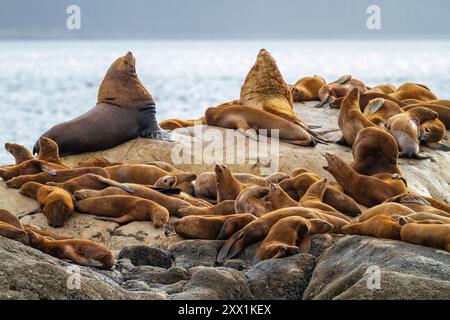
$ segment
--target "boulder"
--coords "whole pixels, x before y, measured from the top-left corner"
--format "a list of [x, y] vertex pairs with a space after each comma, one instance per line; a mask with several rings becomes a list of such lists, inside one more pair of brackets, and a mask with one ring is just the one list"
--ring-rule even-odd
[[171, 247], [170, 251], [174, 259], [174, 264], [186, 268], [191, 268], [197, 266], [207, 266], [211, 267], [215, 266], [217, 254], [224, 242], [219, 240], [186, 240], [177, 243]]
[[155, 247], [143, 245], [126, 246], [121, 250], [118, 258], [121, 259], [126, 258], [130, 260], [134, 266], [141, 266], [145, 265], [158, 267], [167, 269], [172, 266], [172, 259], [170, 253], [164, 250]]

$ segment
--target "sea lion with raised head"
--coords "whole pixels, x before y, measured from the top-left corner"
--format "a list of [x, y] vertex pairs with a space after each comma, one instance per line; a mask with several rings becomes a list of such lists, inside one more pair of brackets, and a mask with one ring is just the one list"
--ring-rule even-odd
[[245, 189], [247, 186], [238, 181], [232, 174], [230, 170], [226, 165], [220, 164], [216, 164], [215, 169], [216, 178], [217, 196], [217, 202], [219, 203], [225, 200], [235, 200], [241, 191]]
[[328, 163], [329, 164], [323, 168], [329, 172], [330, 172], [343, 189], [345, 193], [351, 197], [356, 201], [368, 207], [371, 207], [381, 203], [387, 199], [403, 193], [407, 192], [407, 187], [403, 178], [399, 175], [386, 173], [372, 176], [368, 176], [360, 174], [353, 169], [341, 159], [338, 157], [327, 152], [324, 156]]
[[338, 123], [339, 127], [342, 132], [343, 136], [343, 142], [347, 143], [348, 145], [353, 146], [355, 140], [358, 133], [363, 129], [369, 127], [375, 126], [375, 124], [368, 120], [362, 113], [359, 104], [359, 92], [357, 88], [353, 88], [345, 97], [342, 104], [339, 115], [338, 119]]
[[30, 246], [52, 256], [61, 259], [67, 259], [81, 265], [96, 267], [104, 269], [111, 269], [114, 264], [114, 259], [111, 251], [103, 245], [92, 241], [79, 239], [57, 240], [40, 235], [32, 231], [29, 231], [30, 242]]
[[306, 219], [302, 217], [293, 216], [284, 218], [275, 223], [260, 246], [258, 251], [258, 255], [261, 260], [282, 258], [288, 256], [297, 254], [302, 252], [309, 253], [311, 242], [310, 235], [330, 232], [334, 227], [329, 223], [320, 219]]
[[450, 252], [450, 224], [424, 224], [413, 222], [404, 225], [401, 230], [400, 234], [401, 240], [409, 243], [431, 247], [437, 248], [444, 249]]
[[267, 235], [274, 224], [284, 218], [292, 216], [300, 216], [308, 219], [312, 219], [314, 218], [323, 220], [333, 225], [333, 232], [340, 233], [343, 226], [349, 224], [347, 221], [324, 213], [319, 210], [301, 207], [289, 207], [270, 212], [250, 223], [238, 232], [234, 233], [222, 247], [217, 257], [217, 262], [221, 263], [237, 255], [241, 251], [250, 245], [264, 239]]
[[95, 219], [115, 222], [121, 225], [134, 221], [152, 221], [155, 228], [160, 228], [169, 221], [169, 213], [167, 209], [153, 201], [133, 196], [125, 195], [112, 195], [110, 196], [105, 196], [92, 198], [76, 201], [76, 207], [78, 211], [99, 216]]
[[314, 76], [312, 77], [304, 77], [298, 80], [295, 84], [291, 86], [291, 92], [294, 102], [314, 101], [319, 99], [318, 93], [321, 87], [325, 85], [326, 81], [322, 77], [318, 76]]
[[394, 98], [400, 100], [412, 99], [424, 101], [434, 100], [438, 98], [431, 92], [429, 88], [421, 84], [411, 83], [405, 83], [398, 87], [396, 91], [390, 94]]
[[34, 157], [32, 153], [28, 149], [21, 145], [13, 143], [5, 143], [5, 148], [15, 159], [15, 165], [18, 165], [28, 160], [34, 159]]
[[74, 214], [74, 203], [71, 194], [61, 188], [48, 186], [35, 182], [27, 182], [20, 188], [19, 193], [37, 200], [43, 212], [47, 219], [48, 224], [53, 227], [63, 227], [69, 218], [70, 219]]
[[438, 118], [438, 114], [431, 110], [421, 107], [417, 107], [396, 115], [387, 120], [386, 127], [389, 130], [396, 140], [399, 148], [399, 157], [405, 157], [421, 159], [425, 159], [430, 158], [430, 156], [421, 154], [419, 149], [420, 139], [425, 133], [419, 129], [423, 122], [436, 119]]
[[[99, 88], [97, 104], [93, 109], [75, 119], [56, 125], [42, 135], [55, 141], [59, 147], [62, 156], [100, 150], [108, 149], [133, 139], [140, 137], [155, 139], [171, 140], [170, 134], [162, 130], [159, 126], [155, 116], [156, 112], [155, 105], [153, 98], [137, 77], [135, 65], [135, 59], [132, 53], [128, 52], [125, 56], [118, 58], [109, 68]], [[37, 142], [33, 150], [34, 154], [39, 152], [39, 143]]]
[[266, 187], [256, 186], [250, 186], [240, 192], [236, 199], [235, 204], [235, 213], [250, 213], [256, 216], [256, 217], [260, 217], [265, 214], [274, 210], [272, 203], [265, 198], [270, 190]]
[[354, 223], [343, 227], [342, 230], [345, 233], [351, 235], [361, 235], [374, 237], [379, 238], [389, 239], [400, 240], [400, 233], [402, 226], [394, 219], [388, 216], [380, 214], [382, 215], [377, 215], [363, 222]]
[[244, 227], [251, 222], [257, 219], [256, 217], [248, 213], [243, 214], [220, 215], [208, 216], [198, 216], [196, 215], [186, 216], [173, 222], [176, 233], [184, 238], [195, 239], [226, 239], [230, 236]]

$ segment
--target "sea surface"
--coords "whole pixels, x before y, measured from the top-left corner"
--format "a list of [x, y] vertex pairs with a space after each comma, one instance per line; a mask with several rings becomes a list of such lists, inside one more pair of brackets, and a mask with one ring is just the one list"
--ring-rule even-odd
[[[30, 148], [41, 134], [55, 124], [69, 120], [87, 111], [95, 105], [98, 87], [109, 66], [115, 59], [131, 50], [136, 57], [138, 76], [156, 99], [159, 120], [171, 118], [190, 119], [200, 117], [206, 108], [239, 97], [240, 88], [260, 49], [265, 48], [272, 53], [287, 83], [292, 83], [304, 76], [321, 75], [329, 82], [344, 74], [350, 74], [371, 86], [383, 83], [391, 83], [397, 86], [404, 82], [418, 82], [426, 85], [441, 98], [450, 99], [450, 41], [379, 41], [303, 40], [205, 41], [71, 41], [0, 41], [0, 148], [6, 142], [20, 143]], [[13, 159], [4, 151], [0, 151], [0, 164], [12, 163]]]

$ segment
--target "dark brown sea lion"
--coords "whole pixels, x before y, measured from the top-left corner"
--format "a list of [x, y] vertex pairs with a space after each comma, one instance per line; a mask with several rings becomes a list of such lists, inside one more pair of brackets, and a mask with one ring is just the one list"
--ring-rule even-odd
[[[137, 77], [135, 65], [135, 59], [130, 51], [126, 55], [116, 60], [109, 69], [99, 88], [97, 105], [86, 113], [70, 121], [55, 126], [42, 135], [53, 140], [58, 144], [62, 156], [111, 148], [130, 140], [140, 137], [157, 139], [170, 140], [170, 135], [159, 127], [156, 117], [155, 102], [150, 94]], [[39, 152], [39, 144], [36, 143], [33, 150], [34, 154]]]

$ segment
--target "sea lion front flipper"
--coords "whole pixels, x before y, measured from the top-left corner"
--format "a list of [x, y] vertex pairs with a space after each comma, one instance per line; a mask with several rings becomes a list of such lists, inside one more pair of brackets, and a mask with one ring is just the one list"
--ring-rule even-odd
[[57, 171], [55, 170], [50, 169], [46, 166], [45, 165], [41, 165], [40, 167], [41, 171], [42, 171], [52, 176], [56, 176], [57, 175]]
[[244, 235], [242, 231], [239, 232], [234, 234], [222, 247], [216, 259], [218, 263], [222, 263], [231, 258], [237, 255], [240, 251], [244, 249], [244, 238], [243, 240]]
[[349, 81], [349, 80], [353, 78], [352, 77], [351, 75], [344, 75], [342, 76], [336, 80], [330, 83], [331, 84], [344, 84]]
[[307, 234], [301, 242], [300, 242], [298, 247], [299, 247], [301, 253], [308, 253], [310, 252], [311, 244], [311, 237]]
[[366, 107], [370, 113], [376, 113], [383, 105], [385, 101], [383, 98], [377, 98], [372, 100], [371, 100], [367, 106]]
[[339, 139], [334, 140], [335, 143], [339, 145], [345, 146], [349, 146], [349, 145], [345, 140], [344, 136], [342, 134], [339, 138]]
[[316, 108], [320, 108], [331, 102], [332, 98], [329, 94], [327, 95], [326, 95], [325, 99], [312, 107]]
[[436, 159], [432, 156], [427, 154], [421, 153], [418, 152], [418, 153], [414, 155], [414, 158], [419, 159], [429, 159], [434, 160]]
[[236, 130], [241, 134], [253, 140], [258, 141], [258, 133], [257, 135], [256, 130], [249, 128], [237, 128]]
[[432, 149], [435, 150], [441, 151], [448, 152], [450, 151], [450, 147], [446, 145], [441, 143], [436, 142], [434, 143], [427, 143], [427, 147]]

